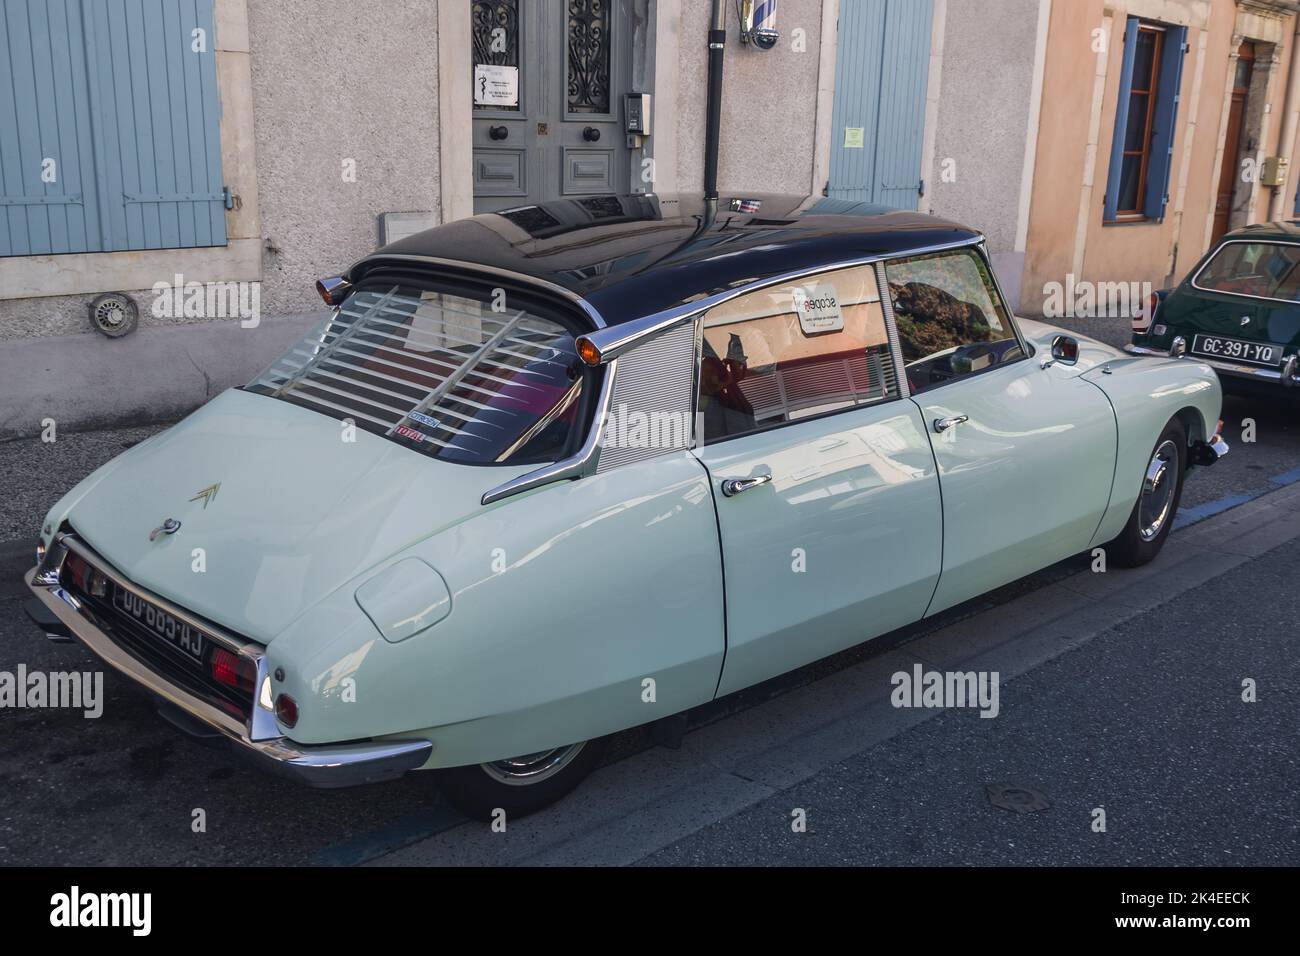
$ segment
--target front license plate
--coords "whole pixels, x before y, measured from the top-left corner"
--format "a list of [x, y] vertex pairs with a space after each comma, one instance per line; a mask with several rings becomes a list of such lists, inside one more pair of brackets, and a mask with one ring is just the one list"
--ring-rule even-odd
[[116, 608], [136, 621], [151, 633], [172, 646], [196, 663], [202, 665], [206, 641], [201, 632], [129, 591], [113, 585], [113, 603]]
[[1282, 346], [1268, 343], [1256, 343], [1216, 336], [1195, 335], [1191, 352], [1197, 355], [1228, 360], [1276, 367], [1282, 363]]

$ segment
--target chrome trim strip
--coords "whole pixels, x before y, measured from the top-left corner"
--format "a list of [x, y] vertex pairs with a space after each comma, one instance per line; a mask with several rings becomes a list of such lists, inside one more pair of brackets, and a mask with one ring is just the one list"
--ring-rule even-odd
[[909, 250], [904, 253], [889, 253], [827, 263], [765, 278], [635, 320], [588, 334], [586, 338], [598, 348], [603, 360], [609, 360], [699, 314], [742, 295], [809, 277], [884, 261], [977, 246], [985, 240], [982, 236], [955, 242]]
[[[1280, 371], [1255, 366], [1243, 365], [1205, 357], [1198, 354], [1194, 355], [1190, 353], [1177, 358], [1205, 364], [1231, 375], [1283, 384], [1289, 384]], [[1166, 350], [1128, 344], [1122, 347], [1126, 353], [1136, 356], [1147, 357], [1174, 358]]]
[[[254, 701], [251, 738], [241, 722], [174, 685], [134, 658], [78, 612], [75, 598], [59, 588], [34, 584], [35, 568], [25, 575], [24, 581], [34, 594], [89, 650], [114, 669], [188, 715], [221, 733], [235, 748], [236, 752], [253, 760], [263, 768], [316, 788], [333, 788], [392, 779], [426, 763], [434, 747], [429, 740], [385, 740], [318, 746], [300, 745], [278, 734], [264, 737], [267, 727], [276, 727], [269, 714], [259, 720], [264, 708]], [[259, 655], [257, 694], [265, 673], [265, 658]]]
[[597, 468], [604, 431], [612, 401], [617, 370], [617, 359], [605, 366], [605, 376], [593, 419], [592, 427], [582, 447], [575, 455], [510, 480], [489, 490], [482, 496], [481, 504], [485, 505], [559, 481], [578, 479], [594, 473]]
[[1021, 351], [1027, 360], [1032, 354], [1027, 339], [1019, 328], [1017, 319], [1010, 307], [988, 253], [985, 240], [981, 237], [978, 250], [993, 284], [995, 293], [1019, 343]]
[[1267, 296], [1255, 296], [1247, 294], [1206, 288], [1197, 284], [1197, 280], [1201, 275], [1212, 263], [1226, 246], [1234, 244], [1249, 244], [1300, 247], [1300, 243], [1277, 240], [1263, 239], [1227, 239], [1215, 249], [1215, 254], [1209, 257], [1190, 279], [1190, 286], [1198, 291], [1214, 295], [1225, 295], [1257, 302], [1276, 302], [1295, 308], [1300, 302]]
[[892, 294], [889, 289], [885, 264], [883, 260], [876, 263], [874, 268], [882, 308], [891, 356], [895, 366], [895, 375], [900, 399], [910, 398], [910, 388], [896, 324], [896, 318], [892, 303]]
[[396, 262], [416, 262], [447, 267], [474, 273], [506, 279], [555, 294], [575, 305], [590, 319], [598, 330], [608, 327], [602, 315], [582, 297], [560, 285], [541, 279], [499, 268], [471, 262], [435, 257], [406, 254], [391, 254], [379, 252], [360, 259], [349, 268], [347, 275], [351, 276], [354, 270], [364, 265], [381, 261]]

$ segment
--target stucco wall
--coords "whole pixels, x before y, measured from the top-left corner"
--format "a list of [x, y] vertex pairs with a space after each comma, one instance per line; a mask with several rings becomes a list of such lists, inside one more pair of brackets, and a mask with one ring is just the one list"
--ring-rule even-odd
[[[269, 313], [298, 311], [318, 306], [313, 283], [321, 276], [335, 272], [377, 247], [379, 214], [391, 211], [439, 211], [439, 164], [436, 3], [395, 3], [384, 0], [249, 0], [249, 10], [259, 187], [264, 239], [262, 308]], [[356, 160], [356, 182], [344, 181], [343, 160]]]
[[[735, 4], [727, 0], [728, 41], [725, 55], [719, 185], [722, 192], [811, 193], [815, 134], [822, 0], [784, 0], [779, 6], [780, 41], [774, 49], [760, 52], [740, 45]], [[709, 0], [681, 0], [679, 107], [676, 112], [678, 147], [677, 183], [681, 192], [702, 192], [707, 84], [707, 40], [710, 10]], [[807, 47], [796, 53], [792, 40], [796, 29], [804, 30]]]
[[[977, 3], [948, 0], [944, 32], [943, 60], [933, 168], [927, 173], [933, 212], [985, 232], [991, 252], [1014, 250], [1035, 64], [1035, 46], [1040, 0], [981, 0]], [[955, 182], [944, 182], [944, 162], [953, 159]]]

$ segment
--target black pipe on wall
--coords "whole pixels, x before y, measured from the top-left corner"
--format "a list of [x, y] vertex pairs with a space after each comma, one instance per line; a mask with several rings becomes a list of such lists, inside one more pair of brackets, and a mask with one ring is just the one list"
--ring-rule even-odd
[[723, 64], [726, 36], [726, 13], [725, 0], [712, 0], [711, 28], [708, 35], [708, 78], [704, 180], [706, 205], [710, 212], [715, 212], [718, 198], [718, 176], [723, 78]]

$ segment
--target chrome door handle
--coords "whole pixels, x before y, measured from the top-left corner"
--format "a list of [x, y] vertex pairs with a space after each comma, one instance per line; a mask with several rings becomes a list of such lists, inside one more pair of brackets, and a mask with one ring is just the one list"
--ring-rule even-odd
[[768, 483], [772, 481], [772, 474], [764, 474], [752, 478], [740, 479], [727, 479], [722, 482], [721, 486], [724, 496], [731, 497], [751, 489]]
[[935, 419], [933, 425], [935, 432], [942, 433], [955, 426], [969, 421], [969, 416], [965, 415], [960, 415], [955, 417]]

